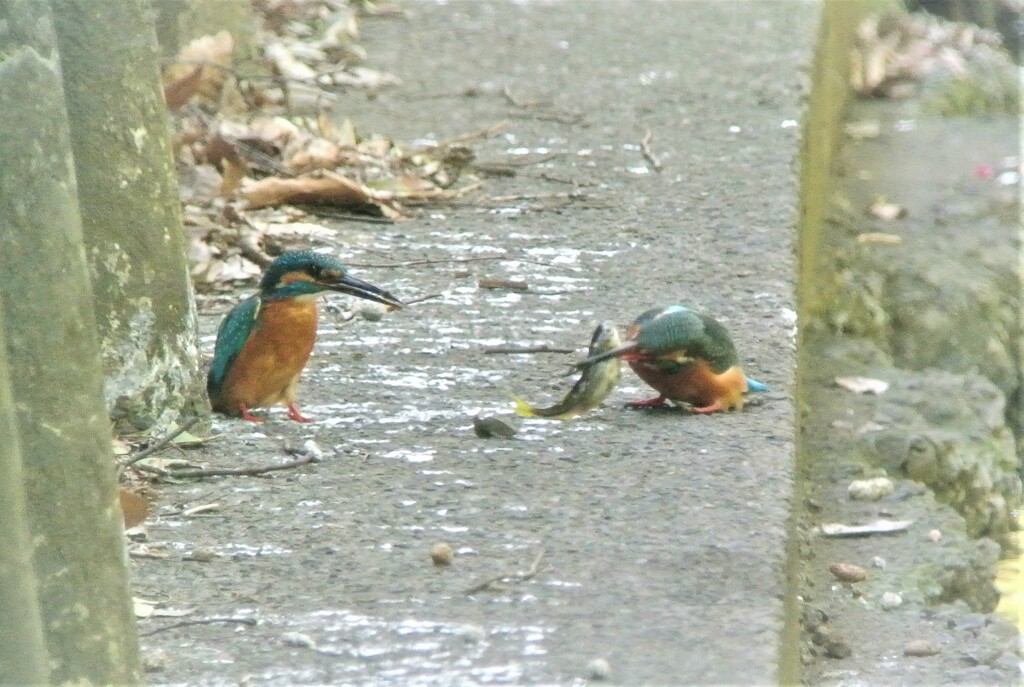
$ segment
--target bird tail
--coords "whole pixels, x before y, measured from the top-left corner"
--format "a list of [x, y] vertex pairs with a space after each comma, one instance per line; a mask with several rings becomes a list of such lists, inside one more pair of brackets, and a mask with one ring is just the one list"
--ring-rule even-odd
[[537, 417], [537, 414], [534, 408], [518, 395], [514, 395], [515, 403], [515, 413], [524, 417]]
[[764, 392], [769, 390], [769, 387], [765, 384], [752, 378], [746, 377], [747, 386], [749, 391], [758, 392]]

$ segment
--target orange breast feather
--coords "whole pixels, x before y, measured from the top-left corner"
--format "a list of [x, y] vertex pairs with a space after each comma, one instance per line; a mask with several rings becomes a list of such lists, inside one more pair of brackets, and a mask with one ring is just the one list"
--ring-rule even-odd
[[236, 412], [241, 404], [249, 408], [272, 406], [277, 403], [293, 403], [296, 382], [310, 355], [317, 331], [317, 309], [314, 301], [302, 299], [267, 300], [261, 306], [256, 327], [233, 362], [227, 375], [218, 405], [224, 410]]
[[662, 395], [671, 400], [680, 401], [699, 407], [710, 406], [719, 400], [724, 410], [743, 408], [743, 392], [747, 389], [745, 376], [740, 366], [734, 366], [719, 375], [713, 372], [705, 361], [701, 360], [683, 368], [675, 374], [668, 374], [653, 364], [641, 361], [629, 361], [630, 365], [643, 380]]

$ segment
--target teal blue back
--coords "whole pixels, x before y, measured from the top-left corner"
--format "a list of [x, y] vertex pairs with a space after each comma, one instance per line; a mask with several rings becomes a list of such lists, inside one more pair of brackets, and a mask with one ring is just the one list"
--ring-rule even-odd
[[714, 372], [720, 373], [737, 364], [738, 360], [733, 343], [724, 327], [714, 319], [677, 305], [645, 311], [633, 323], [640, 328], [635, 338], [639, 348], [645, 352], [657, 355], [662, 355], [679, 352], [687, 357], [706, 360]]

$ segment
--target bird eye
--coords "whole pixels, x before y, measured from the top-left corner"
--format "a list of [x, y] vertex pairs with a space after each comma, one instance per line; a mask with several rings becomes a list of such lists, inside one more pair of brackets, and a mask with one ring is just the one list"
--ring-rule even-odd
[[313, 278], [318, 279], [322, 276], [322, 268], [318, 265], [311, 265], [308, 270], [308, 272]]

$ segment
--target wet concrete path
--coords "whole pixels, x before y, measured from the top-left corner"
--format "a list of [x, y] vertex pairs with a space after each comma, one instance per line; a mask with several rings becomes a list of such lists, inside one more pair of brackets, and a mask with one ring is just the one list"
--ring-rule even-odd
[[[422, 217], [393, 225], [338, 224], [337, 252], [354, 265], [505, 255], [507, 260], [353, 269], [405, 299], [440, 291], [444, 296], [375, 322], [324, 314], [320, 340], [304, 380], [302, 409], [317, 421], [298, 426], [276, 411], [263, 427], [221, 418], [203, 460], [214, 465], [262, 464], [281, 455], [281, 444], [313, 440], [329, 454], [323, 463], [267, 479], [224, 479], [162, 489], [165, 511], [216, 501], [220, 509], [209, 517], [162, 516], [149, 526], [150, 540], [169, 544], [170, 559], [136, 560], [135, 593], [204, 615], [256, 618], [257, 625], [209, 624], [161, 632], [143, 640], [147, 651], [166, 650], [169, 665], [152, 683], [417, 685], [568, 684], [584, 678], [592, 658], [606, 658], [614, 681], [622, 684], [765, 683], [775, 680], [781, 633], [785, 528], [792, 482], [793, 242], [797, 197], [795, 174], [803, 84], [818, 16], [812, 3], [632, 2], [410, 4], [408, 20], [370, 20], [363, 38], [374, 65], [400, 75], [405, 85], [372, 101], [343, 99], [337, 114], [398, 140], [452, 137], [506, 120], [503, 135], [471, 145], [483, 160], [507, 160], [510, 154], [558, 154], [512, 178], [486, 179], [486, 196], [517, 196], [488, 208], [475, 203], [425, 211]], [[605, 318], [623, 325], [646, 308], [678, 302], [714, 314], [731, 330], [748, 372], [774, 389], [744, 412], [706, 416], [625, 410], [622, 402], [648, 393], [629, 371], [603, 408], [573, 422], [524, 421], [515, 440], [484, 440], [473, 435], [472, 415], [508, 413], [513, 390], [540, 404], [555, 401], [569, 384], [561, 375], [572, 355], [493, 356], [483, 348], [498, 344], [585, 348], [592, 328]], [[469, 595], [464, 590], [490, 577], [528, 568], [542, 550], [535, 576]], [[478, 289], [479, 277], [526, 280], [527, 292]], [[426, 552], [442, 540], [456, 550], [452, 567], [434, 568]], [[639, 149], [647, 129], [664, 170], [655, 173]], [[202, 316], [207, 352], [220, 316]], [[199, 548], [213, 551], [208, 563], [181, 555]]]

